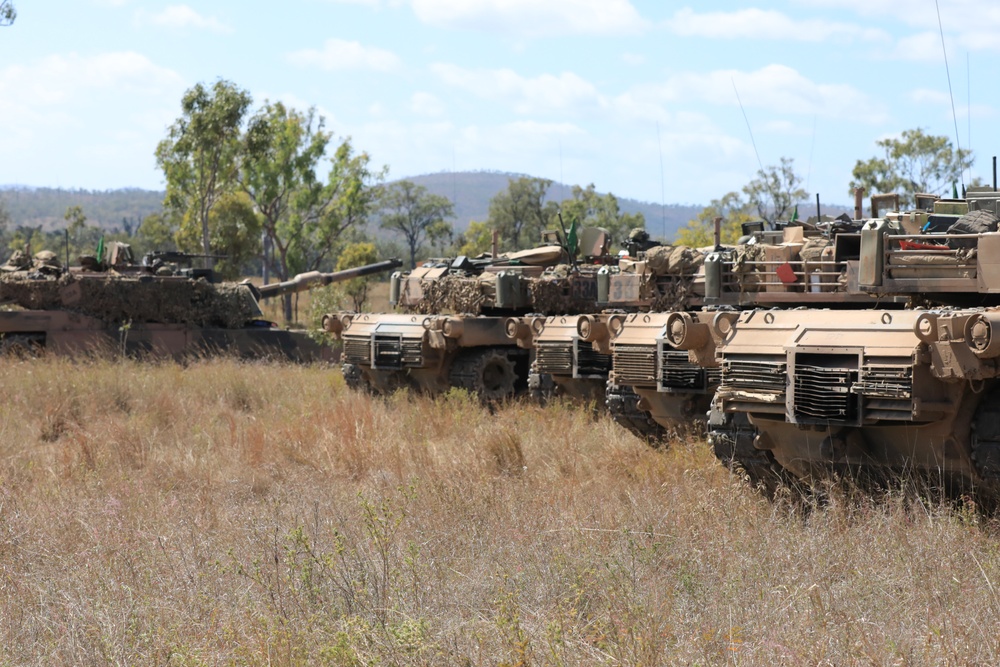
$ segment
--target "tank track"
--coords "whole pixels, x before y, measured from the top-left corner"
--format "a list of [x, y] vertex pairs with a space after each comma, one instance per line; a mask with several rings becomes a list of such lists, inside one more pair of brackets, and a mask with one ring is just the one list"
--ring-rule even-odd
[[347, 387], [352, 391], [371, 392], [372, 388], [367, 383], [361, 370], [356, 364], [344, 363], [342, 366], [342, 373]]
[[606, 405], [613, 420], [630, 432], [654, 447], [660, 447], [665, 443], [668, 435], [667, 430], [652, 419], [648, 412], [642, 410], [638, 407], [639, 397], [630, 387], [613, 385], [609, 383], [606, 390]]
[[555, 383], [551, 374], [545, 373], [538, 373], [531, 371], [528, 377], [528, 395], [532, 401], [540, 405], [544, 405], [555, 397]]
[[707, 439], [717, 459], [731, 471], [742, 470], [752, 487], [772, 500], [781, 487], [797, 487], [795, 480], [780, 466], [770, 451], [758, 449], [753, 445], [758, 433], [745, 413], [724, 413], [714, 407], [709, 414]]
[[983, 399], [977, 410], [973, 424], [973, 432], [971, 440], [971, 458], [979, 475], [984, 481], [995, 489], [1000, 487], [1000, 391], [994, 391]]

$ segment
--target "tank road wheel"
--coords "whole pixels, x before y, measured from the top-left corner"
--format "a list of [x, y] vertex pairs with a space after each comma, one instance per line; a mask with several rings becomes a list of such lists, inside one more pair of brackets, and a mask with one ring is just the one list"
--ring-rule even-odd
[[44, 347], [44, 335], [22, 334], [5, 334], [0, 340], [0, 356], [7, 358], [24, 360], [38, 357], [41, 353]]
[[649, 413], [639, 408], [638, 404], [640, 397], [633, 391], [631, 387], [608, 384], [606, 391], [606, 405], [613, 420], [627, 430], [653, 447], [663, 447], [667, 441], [667, 430], [651, 418]]
[[449, 381], [452, 386], [461, 387], [473, 393], [485, 402], [493, 402], [513, 397], [518, 376], [515, 362], [505, 352], [494, 349], [487, 349], [463, 354], [454, 361], [449, 376]]

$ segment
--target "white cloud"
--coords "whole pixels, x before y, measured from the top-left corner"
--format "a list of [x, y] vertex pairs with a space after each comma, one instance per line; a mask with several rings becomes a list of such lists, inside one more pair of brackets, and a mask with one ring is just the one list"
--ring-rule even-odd
[[183, 87], [183, 80], [176, 72], [155, 65], [143, 55], [133, 52], [116, 52], [89, 56], [75, 54], [47, 56], [34, 65], [12, 65], [0, 70], [0, 99], [15, 100], [17, 104], [32, 107], [57, 106], [69, 108], [72, 104], [104, 91], [151, 97], [179, 94]]
[[526, 78], [509, 69], [489, 70], [472, 70], [449, 64], [438, 63], [431, 66], [431, 70], [445, 83], [464, 89], [478, 97], [505, 102], [518, 113], [525, 114], [557, 111], [566, 112], [577, 109], [603, 105], [603, 100], [594, 86], [574, 73], [565, 72], [557, 76], [546, 74], [533, 78]]
[[186, 29], [190, 28], [221, 33], [233, 32], [231, 28], [214, 17], [205, 17], [187, 5], [170, 5], [160, 12], [155, 14], [138, 13], [139, 22], [172, 29]]
[[414, 93], [411, 97], [409, 106], [410, 110], [419, 115], [424, 116], [435, 117], [443, 115], [446, 109], [441, 100], [432, 94], [418, 91]]
[[624, 63], [631, 66], [640, 66], [646, 63], [646, 58], [644, 55], [635, 53], [625, 53], [620, 57]]
[[888, 39], [888, 34], [882, 30], [820, 19], [796, 20], [778, 11], [753, 8], [743, 9], [731, 12], [715, 12], [697, 13], [689, 8], [683, 8], [675, 13], [666, 23], [667, 28], [678, 35], [726, 39], [754, 39], [817, 42], [832, 40], [851, 41], [858, 38], [868, 41]]
[[148, 186], [153, 172], [153, 150], [168, 126], [179, 113], [179, 101], [186, 83], [175, 71], [156, 65], [143, 55], [133, 52], [114, 52], [85, 57], [74, 53], [49, 56], [29, 64], [0, 68], [0, 125], [6, 128], [7, 138], [0, 148], [0, 163], [17, 176], [3, 176], [2, 181], [51, 184], [66, 183], [77, 188], [107, 183], [109, 172], [122, 185], [136, 184], [139, 178]]
[[293, 64], [306, 67], [318, 67], [325, 70], [354, 70], [361, 69], [387, 72], [395, 70], [400, 66], [401, 61], [393, 52], [375, 47], [367, 47], [358, 42], [338, 39], [329, 39], [324, 44], [322, 49], [304, 49], [288, 54], [287, 59]]
[[570, 34], [634, 34], [642, 31], [649, 26], [628, 0], [411, 0], [414, 13], [424, 23], [438, 27], [498, 32], [528, 37]]
[[664, 83], [639, 85], [614, 100], [614, 106], [627, 115], [643, 118], [659, 118], [666, 106], [699, 100], [722, 106], [737, 106], [741, 102], [744, 107], [765, 109], [776, 113], [806, 114], [868, 122], [880, 122], [886, 118], [885, 106], [848, 84], [822, 84], [811, 81], [792, 68], [784, 65], [773, 64], [755, 71], [721, 70], [705, 73], [686, 72], [671, 76]]
[[943, 28], [949, 54], [965, 51], [1000, 51], [1000, 42], [995, 38], [1000, 29], [1000, 5], [994, 0], [946, 0], [940, 3], [940, 19], [935, 3], [908, 3], [895, 0], [798, 0], [799, 4], [815, 7], [826, 7], [852, 11], [863, 17], [885, 18], [881, 25], [887, 30], [898, 32], [898, 26], [907, 26], [922, 31], [901, 39], [894, 52], [897, 58], [916, 61], [932, 61], [941, 59], [940, 33]]

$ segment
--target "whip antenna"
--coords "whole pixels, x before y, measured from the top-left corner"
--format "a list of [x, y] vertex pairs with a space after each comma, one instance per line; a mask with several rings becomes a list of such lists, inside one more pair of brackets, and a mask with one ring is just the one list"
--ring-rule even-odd
[[735, 83], [735, 78], [730, 78], [742, 113], [744, 118], [759, 167], [761, 176], [765, 184], [766, 189], [772, 200], [772, 207], [777, 214], [776, 205], [776, 198], [774, 192], [770, 189], [770, 185], [756, 146], [751, 127], [740, 98], [737, 87]]
[[[960, 144], [959, 133], [951, 82], [944, 36], [940, 13], [938, 0], [935, 0], [935, 4], [937, 15], [946, 71], [954, 125], [955, 127], [956, 144], [959, 154], [961, 149]], [[960, 170], [960, 178], [962, 179], [963, 193], [965, 189], [964, 174], [964, 170]]]
[[659, 161], [661, 181], [661, 219], [663, 231], [663, 239], [665, 243], [667, 239], [665, 208], [665, 187], [664, 170], [662, 148], [660, 133], [659, 123], [657, 119], [656, 123], [657, 139], [659, 155]]

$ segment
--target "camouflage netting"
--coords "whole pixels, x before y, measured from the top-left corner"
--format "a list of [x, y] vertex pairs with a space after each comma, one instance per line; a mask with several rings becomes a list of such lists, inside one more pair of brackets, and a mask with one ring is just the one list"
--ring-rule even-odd
[[13, 303], [23, 308], [35, 310], [66, 310], [97, 318], [109, 324], [132, 323], [177, 323], [228, 328], [239, 328], [260, 317], [259, 308], [248, 287], [234, 284], [210, 284], [201, 280], [171, 279], [134, 279], [115, 275], [82, 277], [66, 274], [57, 279], [35, 271], [28, 272], [0, 273], [0, 303]]
[[738, 281], [741, 292], [759, 291], [762, 279], [758, 270], [765, 259], [764, 247], [759, 244], [741, 244], [736, 247], [733, 254], [733, 263], [732, 270]]
[[529, 290], [533, 312], [548, 314], [575, 314], [594, 311], [595, 307], [593, 300], [574, 298], [571, 280], [564, 276], [555, 275], [529, 280]]
[[[650, 295], [653, 299], [649, 309], [653, 312], [666, 312], [678, 310], [686, 310], [693, 295], [693, 284], [691, 280], [683, 278], [675, 278], [668, 281], [659, 281], [647, 283], [651, 286], [655, 286], [656, 294]], [[644, 292], [646, 287], [642, 286]]]
[[411, 310], [424, 314], [449, 313], [480, 314], [485, 306], [492, 304], [495, 298], [494, 276], [486, 274], [478, 279], [455, 276], [446, 276], [436, 280], [421, 281], [423, 297]]
[[704, 254], [695, 249], [685, 246], [658, 246], [646, 251], [645, 258], [648, 269], [653, 275], [658, 276], [674, 275], [675, 276], [695, 274], [704, 262]]

